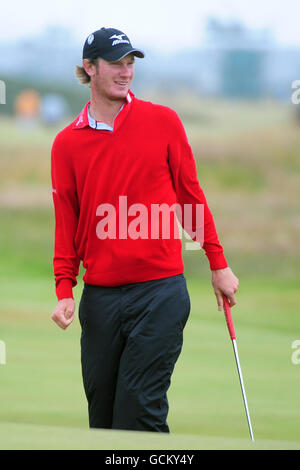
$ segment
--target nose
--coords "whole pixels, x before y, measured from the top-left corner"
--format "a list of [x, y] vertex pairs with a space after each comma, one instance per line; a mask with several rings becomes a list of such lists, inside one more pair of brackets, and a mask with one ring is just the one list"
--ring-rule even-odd
[[132, 66], [126, 64], [122, 64], [120, 71], [120, 76], [125, 78], [126, 77], [130, 77], [133, 73]]

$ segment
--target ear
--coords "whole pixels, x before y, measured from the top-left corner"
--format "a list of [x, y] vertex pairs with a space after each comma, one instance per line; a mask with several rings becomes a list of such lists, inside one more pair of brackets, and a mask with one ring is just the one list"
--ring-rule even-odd
[[83, 59], [82, 64], [82, 66], [87, 74], [91, 77], [96, 74], [96, 68], [95, 64], [91, 63], [89, 59]]

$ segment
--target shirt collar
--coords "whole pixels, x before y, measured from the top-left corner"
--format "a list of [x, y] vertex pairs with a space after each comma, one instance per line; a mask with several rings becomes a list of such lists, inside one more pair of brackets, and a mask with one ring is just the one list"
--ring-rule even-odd
[[[94, 129], [100, 130], [104, 130], [113, 131], [113, 128], [107, 125], [106, 123], [97, 121], [90, 115], [90, 106], [88, 103], [88, 111], [87, 109], [88, 116], [89, 126]], [[119, 114], [122, 110], [124, 106], [124, 104], [123, 104], [120, 109], [118, 113]]]
[[[73, 123], [72, 129], [81, 129], [90, 126], [88, 110], [91, 101], [88, 101], [82, 110]], [[119, 113], [123, 110], [125, 106], [129, 105], [132, 101], [134, 94], [133, 94], [130, 89], [126, 97], [126, 100]]]

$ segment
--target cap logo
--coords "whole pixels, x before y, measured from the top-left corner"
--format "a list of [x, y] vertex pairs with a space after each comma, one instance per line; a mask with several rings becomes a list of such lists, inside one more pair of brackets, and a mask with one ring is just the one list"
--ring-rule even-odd
[[130, 44], [128, 40], [121, 38], [126, 35], [124, 34], [117, 35], [115, 34], [108, 39], [114, 39], [112, 43], [112, 46], [114, 46], [121, 43], [125, 43]]
[[91, 43], [92, 43], [94, 39], [94, 35], [92, 34], [90, 34], [87, 39], [88, 44], [91, 45]]

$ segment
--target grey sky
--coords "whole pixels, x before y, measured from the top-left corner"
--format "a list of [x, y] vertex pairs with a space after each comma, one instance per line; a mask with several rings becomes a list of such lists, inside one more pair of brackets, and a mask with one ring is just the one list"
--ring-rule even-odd
[[210, 0], [206, 2], [199, 0], [126, 0], [51, 0], [44, 2], [37, 0], [16, 1], [12, 2], [7, 1], [1, 3], [0, 18], [0, 40], [9, 40], [40, 33], [49, 25], [59, 25], [69, 28], [80, 41], [84, 40], [89, 33], [103, 26], [114, 27], [125, 31], [131, 39], [134, 45], [151, 47], [161, 51], [179, 50], [188, 47], [198, 46], [202, 40], [205, 21], [208, 16], [215, 16], [221, 19], [233, 19], [240, 20], [249, 28], [267, 29], [271, 31], [277, 41], [286, 44], [294, 44], [300, 46], [300, 31], [299, 22], [300, 4], [299, 0], [232, 0]]

